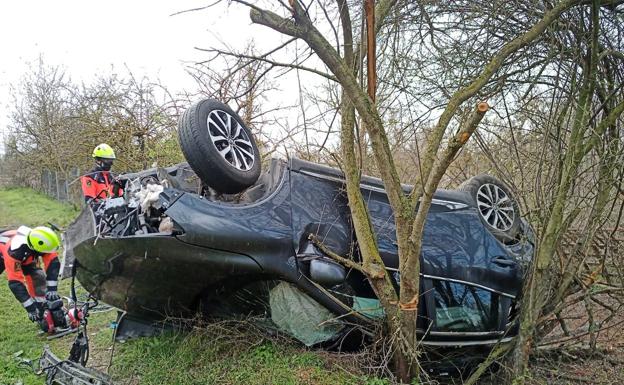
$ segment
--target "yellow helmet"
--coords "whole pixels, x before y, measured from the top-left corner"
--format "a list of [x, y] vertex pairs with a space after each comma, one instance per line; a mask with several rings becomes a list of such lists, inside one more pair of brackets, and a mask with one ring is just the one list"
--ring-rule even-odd
[[30, 248], [35, 251], [42, 253], [50, 253], [56, 251], [60, 246], [60, 240], [57, 234], [51, 229], [47, 227], [42, 226], [38, 226], [30, 230], [27, 236], [27, 243]]
[[95, 158], [112, 159], [116, 159], [115, 153], [112, 147], [105, 143], [101, 143], [93, 150], [92, 157]]

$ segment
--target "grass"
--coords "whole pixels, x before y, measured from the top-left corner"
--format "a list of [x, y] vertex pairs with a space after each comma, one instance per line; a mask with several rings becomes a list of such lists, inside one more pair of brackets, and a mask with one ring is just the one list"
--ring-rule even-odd
[[132, 379], [142, 384], [160, 384], [164, 383], [197, 384], [323, 384], [330, 385], [370, 383], [371, 379], [342, 370], [327, 357], [319, 353], [298, 348], [286, 341], [269, 340], [250, 331], [239, 331], [237, 337], [226, 329], [216, 328], [209, 326], [202, 330], [196, 330], [187, 334], [175, 334], [154, 338], [147, 338], [120, 346], [122, 359], [115, 360], [115, 371], [121, 378]]
[[26, 188], [0, 189], [0, 228], [12, 228], [21, 225], [33, 226], [44, 225], [49, 222], [59, 226], [66, 226], [75, 218], [78, 213], [77, 209], [71, 205], [59, 202], [51, 199], [45, 195]]
[[[340, 355], [307, 350], [289, 340], [268, 338], [249, 324], [227, 322], [206, 325], [185, 333], [180, 332], [149, 338], [138, 339], [115, 345], [110, 373], [118, 384], [242, 384], [249, 385], [282, 384], [348, 384], [384, 385], [389, 383], [385, 380], [365, 376], [348, 358]], [[39, 335], [37, 326], [29, 322], [23, 309], [13, 296], [3, 278], [0, 282], [0, 384], [44, 384], [44, 378], [34, 375], [31, 370], [20, 365], [15, 356], [19, 352], [19, 359], [37, 360], [45, 344], [50, 344], [53, 351], [61, 358], [67, 357], [73, 336], [50, 341]], [[14, 227], [22, 224], [32, 226], [52, 222], [60, 226], [67, 226], [78, 213], [74, 207], [54, 201], [29, 189], [0, 189], [0, 227]], [[89, 336], [91, 340], [91, 354], [90, 365], [104, 372], [110, 362], [112, 343], [112, 330], [108, 326], [116, 317], [116, 311], [93, 313], [89, 319]], [[60, 287], [62, 294], [68, 295], [70, 283], [63, 281]]]

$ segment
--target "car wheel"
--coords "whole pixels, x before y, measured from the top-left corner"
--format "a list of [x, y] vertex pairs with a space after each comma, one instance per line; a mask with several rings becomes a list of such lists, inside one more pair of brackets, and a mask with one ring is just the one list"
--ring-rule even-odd
[[508, 187], [504, 183], [493, 177], [488, 175], [478, 175], [468, 180], [459, 186], [459, 190], [465, 191], [469, 193], [479, 213], [480, 218], [483, 223], [494, 236], [501, 241], [506, 243], [515, 240], [520, 230], [521, 221], [518, 203]]
[[219, 192], [231, 194], [240, 192], [255, 183], [260, 175], [261, 167], [260, 155], [255, 141], [249, 129], [243, 122], [238, 115], [225, 104], [213, 99], [205, 99], [193, 104], [184, 112], [179, 121], [179, 138], [183, 154], [191, 167], [204, 184]]

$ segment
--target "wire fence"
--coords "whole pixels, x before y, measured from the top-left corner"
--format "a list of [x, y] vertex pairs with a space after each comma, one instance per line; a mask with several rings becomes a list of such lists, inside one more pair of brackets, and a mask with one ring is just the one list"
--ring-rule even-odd
[[81, 204], [83, 201], [79, 178], [81, 174], [79, 168], [74, 168], [65, 173], [48, 170], [42, 170], [39, 190], [47, 195], [60, 201], [77, 204]]

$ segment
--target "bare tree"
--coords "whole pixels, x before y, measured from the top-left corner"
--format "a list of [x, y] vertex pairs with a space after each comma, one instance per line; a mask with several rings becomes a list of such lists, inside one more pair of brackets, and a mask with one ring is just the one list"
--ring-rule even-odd
[[[165, 88], [144, 78], [138, 79], [129, 71], [125, 77], [112, 74], [99, 77], [91, 84], [75, 85], [60, 67], [46, 66], [41, 59], [38, 66], [27, 72], [20, 84], [14, 86], [14, 104], [5, 155], [9, 161], [14, 161], [21, 166], [13, 169], [13, 177], [27, 169], [31, 179], [37, 180], [44, 169], [66, 174], [72, 169], [86, 170], [92, 166], [91, 152], [98, 143], [107, 142], [118, 151], [120, 169], [134, 170], [145, 168], [155, 160], [165, 164], [183, 160], [177, 141], [176, 123], [179, 101], [173, 100]], [[38, 184], [31, 181], [29, 185]]]
[[72, 126], [69, 120], [74, 100], [71, 82], [62, 68], [45, 66], [41, 57], [36, 65], [24, 77], [19, 85], [13, 88], [15, 108], [12, 113], [7, 146], [7, 156], [18, 157], [22, 167], [32, 171], [37, 169], [41, 166], [66, 171], [69, 165], [64, 156], [71, 148], [71, 143], [67, 138], [72, 134]]

